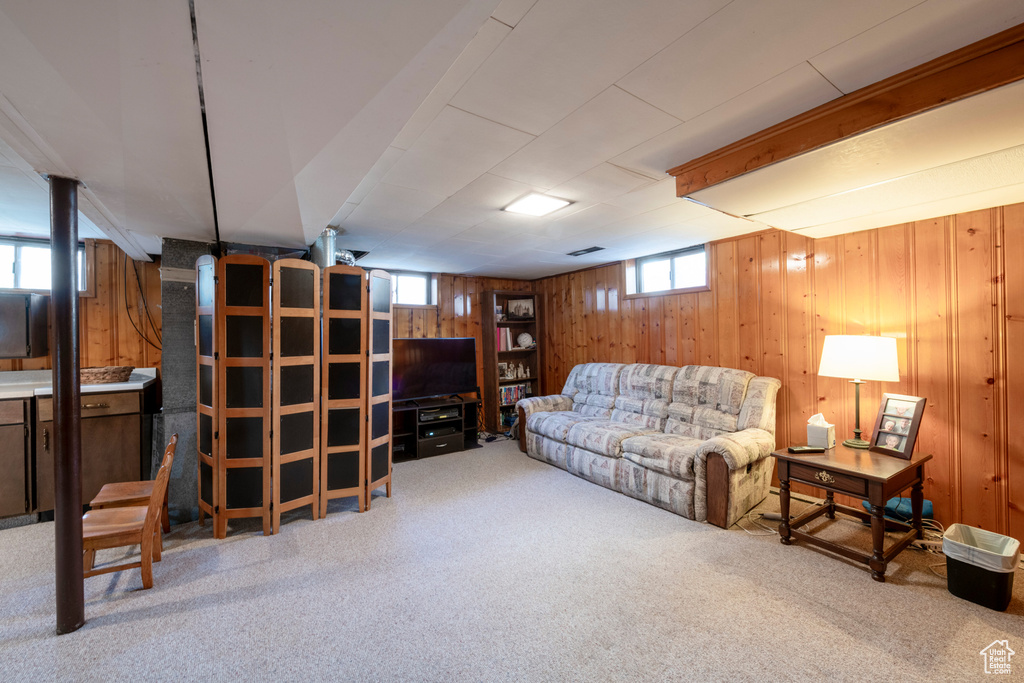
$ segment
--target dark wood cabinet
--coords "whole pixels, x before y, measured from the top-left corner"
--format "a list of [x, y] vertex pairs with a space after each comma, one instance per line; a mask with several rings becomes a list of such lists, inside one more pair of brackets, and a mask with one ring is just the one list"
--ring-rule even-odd
[[478, 447], [477, 435], [478, 429], [478, 401], [474, 399], [446, 398], [396, 403], [393, 408], [393, 453], [395, 457], [412, 458], [449, 453]]
[[[139, 481], [142, 477], [142, 460], [150, 455], [143, 442], [141, 394], [137, 391], [120, 393], [100, 394], [83, 394], [81, 398], [82, 490], [82, 501], [87, 504], [105, 483], [125, 481]], [[54, 509], [53, 437], [52, 398], [37, 398], [37, 419], [35, 427], [35, 491], [34, 510], [42, 512]]]
[[29, 402], [23, 399], [0, 400], [0, 517], [24, 514], [30, 510], [30, 484], [29, 469], [30, 441]]

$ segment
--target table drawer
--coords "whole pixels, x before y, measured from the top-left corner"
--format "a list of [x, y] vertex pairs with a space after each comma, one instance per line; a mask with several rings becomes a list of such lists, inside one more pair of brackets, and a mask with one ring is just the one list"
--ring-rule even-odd
[[[81, 417], [84, 419], [101, 416], [136, 413], [140, 412], [140, 402], [139, 391], [117, 393], [93, 393], [81, 395]], [[53, 401], [52, 397], [39, 398], [37, 402], [38, 420], [42, 422], [53, 420]]]
[[849, 475], [836, 472], [830, 472], [810, 464], [790, 463], [789, 465], [789, 476], [791, 480], [796, 480], [813, 485], [856, 496], [867, 497], [867, 480]]
[[440, 454], [453, 452], [462, 450], [463, 446], [463, 435], [461, 431], [450, 435], [420, 440], [417, 445], [417, 455], [420, 457], [435, 454]]
[[24, 403], [23, 399], [10, 400], [0, 401], [0, 425], [24, 424]]

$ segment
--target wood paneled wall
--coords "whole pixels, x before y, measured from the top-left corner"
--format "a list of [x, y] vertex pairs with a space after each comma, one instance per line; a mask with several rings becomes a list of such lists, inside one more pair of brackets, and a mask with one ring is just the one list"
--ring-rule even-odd
[[[156, 330], [161, 330], [161, 290], [159, 259], [151, 263], [137, 262], [139, 282], [137, 282], [130, 258], [125, 272], [125, 254], [110, 241], [97, 241], [95, 245], [95, 296], [79, 298], [79, 318], [81, 367], [99, 367], [115, 365], [129, 365], [137, 367], [160, 367], [161, 351], [146, 343], [129, 320], [129, 316], [154, 344], [160, 345], [143, 309], [143, 291]], [[0, 371], [50, 369], [53, 364], [48, 356], [39, 358], [0, 360]]]
[[477, 379], [483, 401], [486, 405], [489, 398], [483, 395], [483, 343], [480, 308], [481, 292], [492, 289], [529, 290], [535, 288], [531, 281], [437, 274], [437, 304], [433, 306], [405, 306], [395, 305], [393, 309], [393, 337], [433, 338], [438, 337], [475, 337], [476, 344]]
[[840, 440], [852, 436], [854, 395], [848, 381], [816, 376], [825, 334], [871, 334], [897, 337], [902, 381], [890, 383], [869, 382], [862, 387], [862, 429], [870, 433], [883, 391], [925, 396], [929, 400], [916, 448], [935, 456], [927, 467], [926, 497], [934, 502], [936, 518], [946, 524], [958, 521], [1024, 539], [1024, 335], [1024, 239], [1024, 203], [815, 240], [783, 231], [768, 231], [711, 244], [711, 290], [702, 293], [624, 299], [621, 263], [543, 279], [535, 284], [545, 297], [546, 335], [542, 345], [545, 368], [543, 393], [557, 393], [575, 363], [598, 361], [717, 365], [744, 369], [782, 379], [777, 422], [777, 444], [804, 443], [806, 418], [819, 411], [836, 424]]

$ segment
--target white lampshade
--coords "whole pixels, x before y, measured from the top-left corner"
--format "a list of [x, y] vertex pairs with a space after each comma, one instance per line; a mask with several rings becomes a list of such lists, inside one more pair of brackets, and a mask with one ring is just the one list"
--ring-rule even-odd
[[896, 339], [890, 337], [843, 335], [827, 335], [825, 339], [818, 374], [822, 376], [863, 380], [888, 381], [899, 381], [898, 355]]

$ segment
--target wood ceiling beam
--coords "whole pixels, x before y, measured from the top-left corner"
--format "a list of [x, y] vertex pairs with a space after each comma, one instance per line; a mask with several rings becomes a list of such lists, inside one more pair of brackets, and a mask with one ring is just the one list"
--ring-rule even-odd
[[843, 139], [1024, 78], [1024, 23], [836, 99], [705, 155], [668, 170], [669, 174], [676, 177], [676, 196], [682, 197], [754, 170], [810, 151]]

